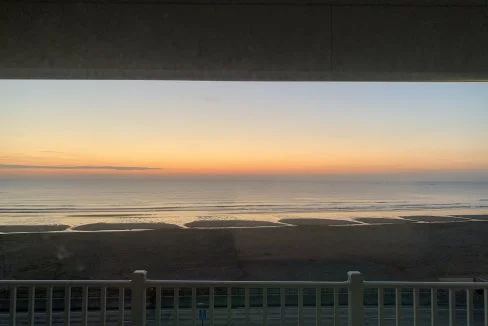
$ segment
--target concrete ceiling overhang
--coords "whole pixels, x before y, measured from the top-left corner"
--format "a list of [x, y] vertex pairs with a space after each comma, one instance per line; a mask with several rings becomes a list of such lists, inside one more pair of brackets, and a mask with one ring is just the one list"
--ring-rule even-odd
[[322, 81], [488, 81], [488, 0], [249, 0], [187, 0], [179, 1], [154, 0], [46, 1], [24, 0], [9, 1], [3, 0], [0, 4], [0, 78], [107, 79], [251, 80]]

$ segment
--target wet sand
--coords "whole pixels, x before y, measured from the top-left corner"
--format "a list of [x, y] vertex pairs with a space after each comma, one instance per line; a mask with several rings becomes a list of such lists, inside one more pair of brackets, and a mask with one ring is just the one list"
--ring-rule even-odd
[[479, 220], [488, 220], [488, 215], [456, 215], [457, 217], [470, 218], [468, 219]]
[[73, 230], [80, 231], [92, 231], [115, 230], [126, 230], [143, 229], [147, 229], [152, 230], [166, 228], [181, 228], [177, 225], [165, 223], [94, 223], [92, 224], [88, 224], [82, 225], [72, 228]]
[[0, 232], [10, 233], [13, 232], [40, 232], [59, 231], [63, 231], [69, 228], [69, 225], [0, 225]]
[[[418, 215], [416, 216], [401, 216], [397, 218], [379, 217], [358, 217], [347, 219], [309, 218], [291, 217], [281, 218], [277, 222], [241, 219], [228, 219], [220, 220], [209, 218], [186, 223], [184, 226], [188, 228], [242, 228], [265, 227], [308, 226], [324, 227], [329, 226], [350, 226], [384, 224], [397, 224], [423, 222], [426, 223], [442, 223], [476, 221], [488, 221], [488, 215], [470, 215], [442, 216]], [[133, 214], [118, 214], [82, 215], [75, 215], [78, 217], [110, 217], [115, 219], [122, 218], [128, 221], [124, 223], [112, 223], [108, 221], [83, 224], [72, 227], [64, 224], [50, 225], [0, 225], [0, 233], [31, 232], [31, 233], [40, 232], [87, 231], [117, 231], [141, 229], [148, 230], [164, 228], [181, 228], [180, 225], [163, 222], [151, 222], [151, 220], [142, 221], [138, 218], [147, 218], [145, 214], [134, 215]], [[129, 222], [132, 217], [137, 222]]]
[[156, 230], [136, 232], [82, 232], [60, 233], [0, 234], [0, 277], [23, 279], [126, 279], [134, 269], [148, 269], [148, 277], [155, 279], [210, 279], [233, 280], [344, 280], [348, 270], [360, 270], [368, 280], [436, 280], [447, 275], [474, 276], [488, 272], [488, 222], [467, 222], [463, 223], [427, 223], [377, 224], [364, 227], [328, 227], [306, 226], [266, 228], [188, 229], [164, 228]]
[[279, 222], [293, 225], [298, 226], [322, 226], [343, 225], [349, 225], [360, 224], [354, 221], [346, 220], [323, 219], [301, 218], [284, 218], [286, 219], [281, 219]]
[[396, 224], [411, 223], [413, 222], [404, 219], [398, 218], [374, 218], [367, 217], [363, 218], [355, 218], [355, 220], [370, 224]]
[[133, 218], [142, 217], [147, 217], [152, 215], [150, 214], [136, 214], [122, 213], [119, 213], [115, 214], [76, 214], [68, 215], [68, 217], [82, 217], [93, 218], [97, 217], [102, 218], [109, 218], [128, 217], [135, 217]]
[[408, 219], [413, 221], [424, 222], [431, 222], [429, 223], [435, 222], [461, 222], [466, 221], [466, 219], [457, 217], [443, 216], [402, 216], [402, 218]]
[[266, 221], [239, 220], [203, 220], [201, 221], [196, 221], [184, 224], [186, 227], [193, 228], [225, 228], [246, 227], [256, 227], [279, 226], [284, 226], [283, 224]]

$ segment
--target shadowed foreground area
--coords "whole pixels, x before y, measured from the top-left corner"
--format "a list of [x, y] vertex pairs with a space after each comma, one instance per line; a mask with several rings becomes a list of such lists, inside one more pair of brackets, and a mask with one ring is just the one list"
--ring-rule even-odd
[[467, 222], [463, 223], [415, 223], [334, 227], [330, 226], [305, 226], [274, 228], [237, 229], [164, 229], [136, 232], [13, 234], [0, 234], [0, 277], [4, 279], [126, 279], [134, 269], [145, 269], [149, 271], [149, 278], [158, 279], [276, 280], [344, 280], [348, 270], [360, 270], [367, 280], [434, 280], [445, 275], [462, 275], [471, 276], [488, 273], [488, 222]]
[[[262, 309], [256, 308], [250, 308], [250, 318], [246, 320], [244, 308], [232, 310], [232, 325], [263, 325], [263, 314]], [[193, 325], [190, 309], [181, 309], [179, 313], [178, 324], [175, 319], [175, 314], [173, 310], [162, 310], [162, 325]], [[377, 316], [377, 308], [373, 307], [365, 307], [365, 326], [374, 326], [378, 325]], [[285, 314], [284, 325], [292, 325], [294, 326], [298, 324], [298, 315], [296, 307], [286, 307]], [[282, 325], [280, 312], [280, 308], [269, 308], [267, 315], [267, 325]], [[320, 315], [321, 322], [325, 325], [333, 325], [334, 321], [332, 307], [322, 307]], [[228, 325], [227, 308], [215, 309], [215, 315], [214, 325]], [[419, 310], [419, 325], [426, 326], [431, 325], [430, 320], [430, 309], [423, 307]], [[305, 325], [315, 325], [316, 317], [315, 312], [315, 308], [305, 308], [303, 321]], [[395, 311], [393, 307], [387, 307], [385, 310], [385, 319], [383, 324], [386, 326], [395, 326]], [[403, 316], [402, 320], [405, 325], [413, 325], [413, 313], [411, 307], [405, 307], [403, 310]], [[438, 317], [439, 325], [448, 325], [449, 321], [448, 311], [441, 308], [438, 312]], [[109, 311], [107, 314], [107, 325], [119, 325], [118, 319], [118, 311]], [[338, 313], [340, 325], [347, 325], [348, 320], [347, 313], [347, 307], [340, 307]], [[473, 325], [483, 325], [483, 312], [479, 309], [474, 311], [473, 318]], [[88, 321], [89, 325], [96, 325], [100, 324], [100, 314], [96, 312], [91, 312], [88, 317]], [[466, 316], [460, 308], [456, 315], [456, 325], [466, 325]], [[80, 313], [73, 312], [70, 325], [82, 325]], [[149, 310], [147, 317], [147, 325], [156, 325], [154, 310]], [[53, 320], [54, 324], [63, 325], [63, 312], [53, 314]], [[35, 319], [36, 325], [46, 325], [46, 320], [44, 315], [38, 314]], [[8, 315], [0, 313], [0, 325], [8, 325]], [[20, 314], [18, 318], [22, 321], [27, 320], [26, 314]], [[130, 311], [126, 311], [125, 314], [128, 320], [130, 320]], [[208, 319], [203, 325], [209, 325]], [[127, 320], [126, 324], [131, 325]]]

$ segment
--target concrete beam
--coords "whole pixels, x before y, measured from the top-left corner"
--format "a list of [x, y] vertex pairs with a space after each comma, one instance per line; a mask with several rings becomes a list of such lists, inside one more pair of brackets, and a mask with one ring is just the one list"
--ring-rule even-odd
[[441, 7], [437, 8], [426, 7], [422, 8], [396, 7], [364, 8], [333, 8], [332, 61], [334, 79], [365, 79], [380, 80], [384, 79], [455, 80], [488, 80], [488, 18], [485, 11], [478, 8]]
[[101, 2], [93, 1], [64, 2], [50, 1], [9, 1], [1, 3], [0, 20], [0, 78], [194, 79], [215, 80], [488, 80], [488, 8], [485, 0], [351, 0], [345, 1], [313, 0], [309, 6], [290, 1], [259, 0], [255, 5], [219, 0], [194, 0], [189, 4], [175, 4], [165, 0], [150, 0], [137, 4], [132, 0], [106, 0]]
[[237, 5], [257, 5], [266, 6], [270, 5], [274, 6], [279, 5], [299, 5], [297, 6], [312, 5], [343, 6], [419, 6], [423, 7], [428, 6], [486, 6], [486, 0], [2, 0], [5, 2], [22, 3], [79, 3], [112, 4], [133, 4], [138, 5], [143, 4], [162, 4], [185, 5], [228, 5], [232, 6]]

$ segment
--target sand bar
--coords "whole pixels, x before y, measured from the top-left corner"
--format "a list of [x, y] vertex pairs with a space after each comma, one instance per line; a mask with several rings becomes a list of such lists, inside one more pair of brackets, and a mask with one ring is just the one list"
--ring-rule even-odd
[[207, 228], [224, 228], [228, 227], [232, 228], [239, 227], [252, 227], [283, 226], [282, 224], [266, 221], [241, 220], [204, 220], [200, 221], [196, 221], [184, 224], [187, 227], [192, 228], [196, 227], [196, 228], [200, 227]]
[[321, 226], [342, 225], [349, 225], [360, 224], [354, 221], [346, 220], [325, 219], [305, 218], [285, 218], [280, 220], [281, 223], [285, 223], [294, 225], [299, 226]]
[[456, 217], [469, 218], [469, 219], [480, 220], [488, 220], [488, 215], [456, 215]]
[[414, 221], [425, 222], [459, 222], [466, 221], [465, 219], [457, 217], [445, 216], [402, 216], [402, 218], [403, 218]]
[[411, 223], [413, 222], [404, 219], [396, 218], [377, 218], [365, 217], [363, 218], [355, 218], [355, 220], [366, 223], [371, 224], [396, 224]]

